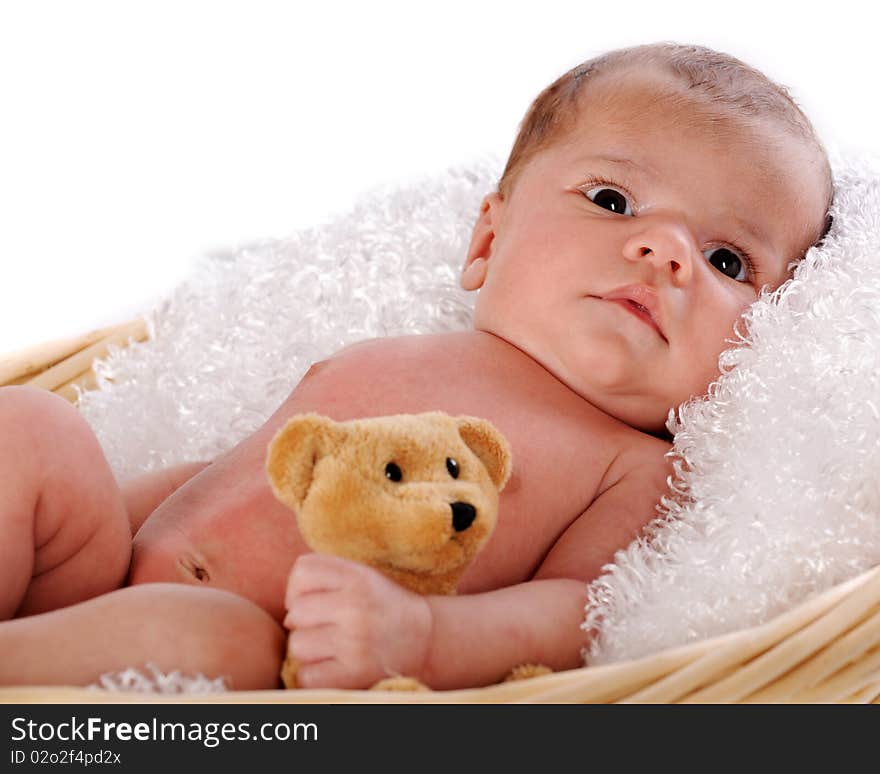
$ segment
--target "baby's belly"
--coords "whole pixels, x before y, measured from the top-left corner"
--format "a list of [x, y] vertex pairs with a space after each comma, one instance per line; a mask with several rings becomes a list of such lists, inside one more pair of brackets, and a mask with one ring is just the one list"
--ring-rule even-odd
[[134, 538], [129, 583], [178, 582], [227, 590], [249, 599], [280, 621], [284, 615], [284, 597], [288, 575], [296, 558], [308, 550], [298, 532], [294, 513], [275, 499], [262, 475], [255, 477], [240, 469], [235, 476], [225, 465], [215, 463], [177, 492], [154, 512]]
[[145, 583], [170, 582], [185, 583], [193, 585], [207, 585], [216, 587], [218, 579], [216, 573], [209, 573], [205, 562], [197, 548], [182, 534], [173, 530], [162, 530], [153, 529], [141, 531], [134, 542], [128, 580], [130, 585]]

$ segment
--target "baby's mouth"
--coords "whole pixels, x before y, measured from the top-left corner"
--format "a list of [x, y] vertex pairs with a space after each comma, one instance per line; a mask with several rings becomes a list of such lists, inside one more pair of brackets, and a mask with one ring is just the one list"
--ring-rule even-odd
[[668, 340], [660, 327], [651, 310], [634, 299], [623, 296], [621, 297], [610, 297], [602, 299], [609, 302], [617, 304], [641, 320], [648, 325], [668, 344]]

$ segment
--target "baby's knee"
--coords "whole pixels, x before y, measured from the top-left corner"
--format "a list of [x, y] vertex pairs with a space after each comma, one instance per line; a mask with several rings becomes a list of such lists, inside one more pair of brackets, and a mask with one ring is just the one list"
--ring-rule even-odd
[[33, 419], [40, 420], [45, 413], [54, 413], [58, 409], [65, 406], [72, 411], [77, 411], [69, 402], [54, 393], [35, 387], [24, 385], [0, 386], [0, 421], [22, 421], [26, 419]]
[[67, 493], [70, 497], [83, 490], [108, 489], [115, 495], [118, 488], [98, 440], [88, 423], [74, 406], [59, 396], [41, 389], [24, 386], [0, 387], [0, 436], [4, 440], [0, 445], [7, 456], [13, 455], [20, 462], [28, 461], [31, 467], [42, 474], [40, 484], [68, 485]]
[[131, 535], [122, 495], [96, 437], [77, 409], [59, 396], [31, 387], [0, 388], [0, 469], [18, 483], [16, 498], [0, 496], [0, 517], [6, 518], [6, 533], [14, 529], [28, 536], [20, 549], [32, 555], [32, 578], [18, 612], [23, 616], [71, 604], [118, 587], [127, 573]]
[[89, 508], [83, 508], [98, 492], [101, 514], [111, 513], [118, 518], [122, 500], [97, 439], [77, 409], [60, 397], [44, 390], [24, 386], [0, 387], [0, 470], [18, 486], [0, 493], [0, 516], [21, 521], [32, 534], [34, 546], [41, 546], [56, 534], [68, 512], [74, 514], [78, 533], [93, 533], [93, 525], [87, 524]]
[[60, 442], [67, 443], [72, 434], [75, 438], [89, 430], [85, 421], [74, 406], [58, 395], [38, 388], [25, 386], [0, 387], [0, 434], [5, 439], [4, 449], [16, 449], [21, 456], [25, 452], [31, 452], [27, 456], [31, 458], [42, 456], [44, 448], [49, 442], [56, 450]]

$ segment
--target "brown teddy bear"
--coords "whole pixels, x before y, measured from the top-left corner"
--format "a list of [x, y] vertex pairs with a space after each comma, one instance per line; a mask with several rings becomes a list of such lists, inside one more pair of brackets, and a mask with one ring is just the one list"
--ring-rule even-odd
[[[434, 412], [420, 414], [387, 416], [340, 422], [315, 414], [293, 416], [268, 445], [267, 471], [275, 497], [295, 510], [301, 535], [312, 550], [336, 555], [372, 566], [406, 588], [421, 594], [453, 594], [459, 578], [493, 531], [497, 518], [499, 494], [510, 476], [511, 454], [505, 438], [485, 419]], [[424, 686], [407, 678], [390, 678], [377, 684], [376, 688], [416, 689]], [[289, 657], [281, 670], [285, 686], [295, 687], [296, 666]], [[521, 666], [516, 676], [527, 676], [549, 670]]]

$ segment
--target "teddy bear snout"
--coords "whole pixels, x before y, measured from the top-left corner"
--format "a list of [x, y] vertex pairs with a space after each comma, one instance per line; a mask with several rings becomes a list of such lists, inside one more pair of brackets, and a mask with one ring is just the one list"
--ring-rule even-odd
[[453, 517], [453, 526], [456, 532], [462, 532], [470, 527], [476, 517], [476, 510], [474, 506], [465, 502], [453, 502], [451, 506]]

